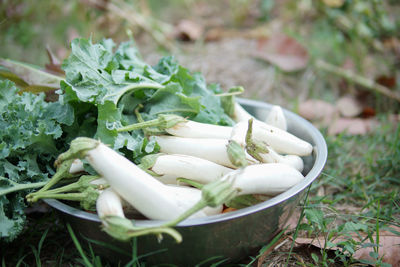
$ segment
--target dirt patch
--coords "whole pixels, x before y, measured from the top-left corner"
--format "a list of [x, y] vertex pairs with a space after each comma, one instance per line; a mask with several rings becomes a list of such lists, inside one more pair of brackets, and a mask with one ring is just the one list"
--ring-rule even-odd
[[[231, 86], [242, 85], [246, 90], [242, 97], [254, 99], [285, 106], [292, 100], [307, 94], [308, 88], [308, 84], [299, 90], [295, 85], [295, 79], [299, 74], [295, 74], [291, 77], [286, 76], [285, 80], [281, 79], [284, 74], [278, 69], [272, 65], [254, 58], [250, 55], [249, 51], [254, 51], [257, 47], [257, 40], [245, 38], [227, 38], [215, 42], [197, 43], [189, 43], [180, 45], [179, 50], [173, 54], [181, 64], [193, 71], [201, 72], [205, 76], [207, 83], [219, 83], [224, 90], [228, 90]], [[139, 46], [146, 62], [154, 64], [159, 60], [162, 55], [150, 46], [141, 43]]]

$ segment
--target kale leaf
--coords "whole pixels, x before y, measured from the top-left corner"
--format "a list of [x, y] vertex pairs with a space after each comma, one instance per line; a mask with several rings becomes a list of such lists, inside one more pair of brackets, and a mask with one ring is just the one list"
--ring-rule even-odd
[[[30, 187], [29, 183], [33, 185], [38, 182], [45, 181], [53, 171], [52, 164], [57, 155], [63, 150], [57, 140], [61, 140], [63, 134], [62, 125], [72, 125], [74, 118], [73, 109], [68, 105], [64, 105], [58, 102], [46, 103], [44, 94], [35, 95], [27, 92], [18, 95], [18, 90], [12, 82], [6, 80], [0, 82], [0, 135], [0, 237], [8, 241], [12, 240], [22, 231], [25, 221], [24, 210], [26, 206], [24, 198]], [[13, 192], [21, 187], [27, 190]]]

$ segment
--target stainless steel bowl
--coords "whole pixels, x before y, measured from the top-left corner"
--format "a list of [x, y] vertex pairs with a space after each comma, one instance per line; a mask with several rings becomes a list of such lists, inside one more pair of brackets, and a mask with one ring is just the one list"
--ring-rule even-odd
[[[176, 228], [183, 236], [183, 243], [177, 244], [171, 237], [166, 237], [159, 243], [154, 236], [144, 236], [137, 239], [137, 252], [139, 256], [150, 255], [143, 260], [150, 264], [174, 264], [180, 266], [192, 266], [208, 260], [207, 265], [212, 261], [227, 259], [227, 262], [236, 262], [256, 252], [261, 246], [266, 244], [283, 228], [304, 195], [308, 186], [319, 176], [326, 162], [327, 156], [327, 147], [323, 136], [312, 124], [290, 111], [284, 110], [288, 125], [288, 131], [309, 142], [315, 147], [312, 155], [304, 158], [305, 167], [303, 172], [305, 179], [301, 182], [287, 191], [259, 204], [232, 212], [196, 219], [188, 219], [179, 224]], [[130, 243], [125, 243], [114, 240], [105, 233], [101, 231], [99, 218], [94, 214], [77, 209], [57, 200], [49, 199], [47, 203], [61, 214], [65, 221], [70, 223], [75, 232], [80, 232], [79, 236], [83, 236], [87, 239], [99, 241], [91, 244], [96, 254], [106, 258], [113, 262], [124, 262], [130, 260], [132, 248]], [[238, 99], [239, 103], [250, 113], [259, 119], [264, 119], [272, 105], [262, 102], [244, 99]], [[136, 220], [137, 226], [144, 226], [160, 224], [160, 221], [148, 220]]]

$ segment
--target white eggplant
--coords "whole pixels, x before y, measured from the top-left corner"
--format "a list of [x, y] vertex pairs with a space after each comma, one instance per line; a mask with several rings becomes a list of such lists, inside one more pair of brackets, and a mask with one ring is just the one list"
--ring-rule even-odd
[[226, 126], [222, 126], [196, 122], [195, 121], [185, 120], [187, 121], [180, 122], [169, 128], [165, 129], [166, 132], [172, 135], [176, 136], [194, 138], [216, 138], [227, 139], [231, 136], [232, 127]]
[[297, 170], [285, 164], [279, 163], [266, 163], [262, 164], [250, 165], [242, 169], [236, 170], [226, 175], [222, 179], [233, 180], [233, 188], [238, 189], [239, 195], [256, 194], [275, 195], [284, 192], [304, 179], [304, 176]]
[[[170, 185], [166, 185], [166, 187], [176, 199], [178, 199], [177, 203], [181, 206], [182, 210], [186, 211], [187, 210], [200, 201], [202, 192], [198, 189], [192, 187], [186, 186]], [[218, 214], [222, 212], [223, 206], [219, 205], [216, 207], [208, 207], [203, 208], [200, 212], [193, 214], [198, 216], [190, 216], [193, 217], [201, 217]]]
[[[191, 207], [201, 199], [201, 191], [191, 188], [171, 187], [163, 184], [118, 153], [105, 145], [99, 142], [98, 145], [86, 152], [86, 158], [91, 166], [95, 169], [98, 174], [105, 178], [114, 191], [144, 215], [150, 219], [169, 220], [174, 219]], [[200, 217], [207, 216], [207, 210], [204, 209], [192, 215], [192, 217]], [[190, 194], [194, 196], [191, 198], [186, 197]]]
[[236, 122], [242, 122], [242, 121], [246, 122], [250, 119], [252, 118], [255, 119], [252, 115], [245, 110], [239, 103], [235, 103], [235, 107], [234, 111], [233, 118]]
[[[225, 139], [206, 138], [186, 138], [170, 136], [156, 136], [155, 139], [159, 145], [161, 153], [174, 154], [179, 154], [188, 155], [201, 158], [206, 159], [213, 162], [230, 168], [235, 168], [235, 167], [230, 160], [228, 155], [227, 148], [229, 141]], [[247, 160], [251, 163], [255, 163], [255, 160], [249, 156], [247, 156]]]
[[156, 178], [164, 183], [171, 184], [176, 184], [176, 178], [180, 178], [180, 177], [189, 179], [205, 184], [211, 182], [220, 178], [229, 172], [233, 171], [233, 169], [225, 167], [208, 160], [196, 157], [185, 155], [175, 154], [170, 155], [162, 155], [158, 156], [151, 170], [161, 176]]
[[111, 216], [111, 215], [120, 217], [125, 218], [123, 207], [121, 199], [117, 193], [111, 188], [106, 188], [108, 189], [103, 190], [98, 197], [96, 203], [96, 208], [99, 218], [102, 218], [106, 216]]
[[[306, 156], [311, 154], [313, 149], [311, 144], [287, 132], [275, 127], [259, 121], [255, 120], [253, 123], [252, 135], [252, 139], [258, 142], [262, 142], [272, 147], [277, 153], [298, 155], [299, 156]], [[244, 147], [245, 141], [246, 135], [248, 128], [248, 122], [243, 121], [236, 124], [232, 131], [231, 139], [237, 142]]]
[[74, 174], [79, 173], [84, 171], [84, 168], [83, 163], [80, 159], [76, 159], [72, 161], [69, 171], [69, 173]]
[[274, 105], [271, 109], [266, 119], [265, 118], [265, 123], [272, 126], [276, 127], [282, 130], [287, 131], [287, 124], [286, 119], [283, 113], [283, 111], [281, 107], [277, 105]]

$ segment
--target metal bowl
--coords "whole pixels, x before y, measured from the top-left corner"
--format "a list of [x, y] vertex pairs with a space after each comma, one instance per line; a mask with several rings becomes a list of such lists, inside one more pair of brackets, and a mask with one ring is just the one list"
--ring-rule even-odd
[[[188, 219], [180, 223], [176, 228], [183, 235], [183, 243], [177, 244], [171, 237], [166, 237], [160, 242], [153, 236], [145, 236], [137, 238], [137, 255], [142, 256], [148, 264], [174, 264], [180, 266], [193, 266], [207, 260], [207, 265], [214, 261], [227, 259], [227, 262], [236, 262], [256, 252], [261, 246], [266, 244], [283, 228], [304, 195], [308, 186], [319, 176], [326, 162], [327, 156], [327, 147], [323, 136], [312, 124], [290, 111], [284, 110], [288, 125], [288, 131], [312, 144], [314, 148], [312, 155], [303, 158], [305, 166], [303, 173], [306, 176], [304, 180], [287, 191], [256, 205], [231, 212], [197, 219]], [[97, 240], [91, 243], [95, 253], [113, 262], [125, 262], [130, 260], [132, 251], [131, 243], [125, 243], [114, 240], [100, 229], [100, 221], [97, 215], [77, 209], [57, 200], [50, 199], [45, 201], [60, 213], [65, 221], [69, 223], [75, 231], [88, 240]], [[246, 110], [257, 118], [262, 120], [266, 117], [272, 105], [262, 102], [244, 99], [237, 100]], [[136, 220], [138, 226], [160, 225], [161, 221], [147, 220]]]

